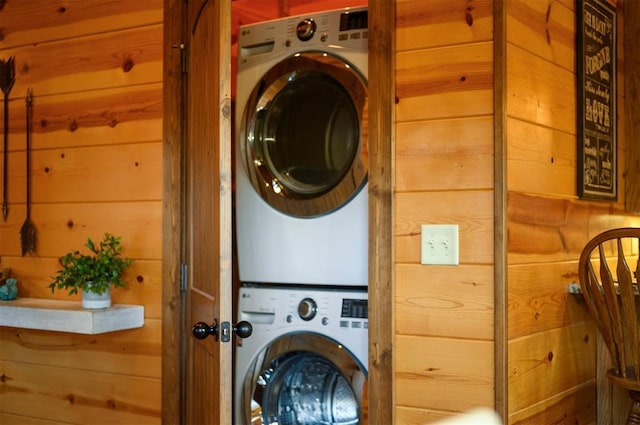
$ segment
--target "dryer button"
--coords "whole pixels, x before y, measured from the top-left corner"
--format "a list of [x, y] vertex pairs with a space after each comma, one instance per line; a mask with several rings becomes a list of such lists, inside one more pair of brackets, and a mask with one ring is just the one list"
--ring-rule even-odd
[[326, 317], [323, 317], [322, 320], [322, 324], [326, 326], [327, 324], [328, 326], [329, 321], [330, 320]]
[[293, 320], [293, 319], [292, 315], [288, 314], [290, 315], [287, 315], [286, 320], [287, 323], [291, 323]]

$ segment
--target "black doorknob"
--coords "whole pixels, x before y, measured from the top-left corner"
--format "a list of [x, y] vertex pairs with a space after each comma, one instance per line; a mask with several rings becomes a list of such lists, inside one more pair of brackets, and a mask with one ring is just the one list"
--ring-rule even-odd
[[242, 321], [233, 326], [233, 330], [238, 337], [242, 338], [246, 338], [250, 336], [251, 336], [253, 329], [251, 323], [246, 321]]
[[211, 335], [217, 338], [218, 336], [218, 329], [217, 322], [214, 322], [211, 326], [203, 322], [197, 322], [192, 329], [192, 333], [195, 338], [201, 340], [207, 338], [207, 336]]

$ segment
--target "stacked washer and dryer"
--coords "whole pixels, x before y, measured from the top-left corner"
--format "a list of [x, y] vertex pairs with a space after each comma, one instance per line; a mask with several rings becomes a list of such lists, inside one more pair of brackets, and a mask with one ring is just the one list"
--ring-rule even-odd
[[253, 335], [239, 342], [236, 349], [234, 416], [236, 424], [354, 424], [362, 422], [366, 413], [368, 320], [367, 303], [368, 208], [367, 189], [367, 106], [368, 8], [356, 7], [285, 18], [240, 27], [238, 42], [238, 67], [236, 97], [236, 226], [240, 288], [238, 296], [238, 320], [253, 323]]

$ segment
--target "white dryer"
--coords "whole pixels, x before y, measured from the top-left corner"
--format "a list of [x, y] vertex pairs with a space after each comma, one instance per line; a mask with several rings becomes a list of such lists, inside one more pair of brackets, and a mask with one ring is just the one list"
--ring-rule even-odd
[[368, 50], [367, 7], [357, 7], [284, 18], [240, 27], [238, 42], [238, 69], [236, 95], [236, 216], [239, 277], [241, 282], [262, 283], [362, 286], [367, 284], [368, 227], [367, 166], [367, 128], [368, 124], [367, 67]]
[[368, 315], [367, 310], [367, 291], [347, 288], [336, 290], [309, 288], [283, 287], [244, 287], [240, 289], [238, 304], [238, 321], [246, 320], [253, 324], [253, 332], [250, 337], [239, 341], [236, 350], [234, 390], [234, 423], [238, 425], [277, 424], [356, 424], [366, 422], [367, 408]]

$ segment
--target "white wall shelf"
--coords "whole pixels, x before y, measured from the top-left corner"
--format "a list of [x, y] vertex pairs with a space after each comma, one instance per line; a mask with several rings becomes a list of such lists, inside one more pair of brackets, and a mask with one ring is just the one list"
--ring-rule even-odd
[[11, 301], [0, 301], [0, 326], [75, 333], [88, 334], [96, 334], [143, 327], [144, 323], [144, 307], [137, 305], [128, 305], [116, 304], [107, 309], [93, 310], [83, 309], [80, 301], [65, 301], [49, 299], [27, 298], [19, 298]]

